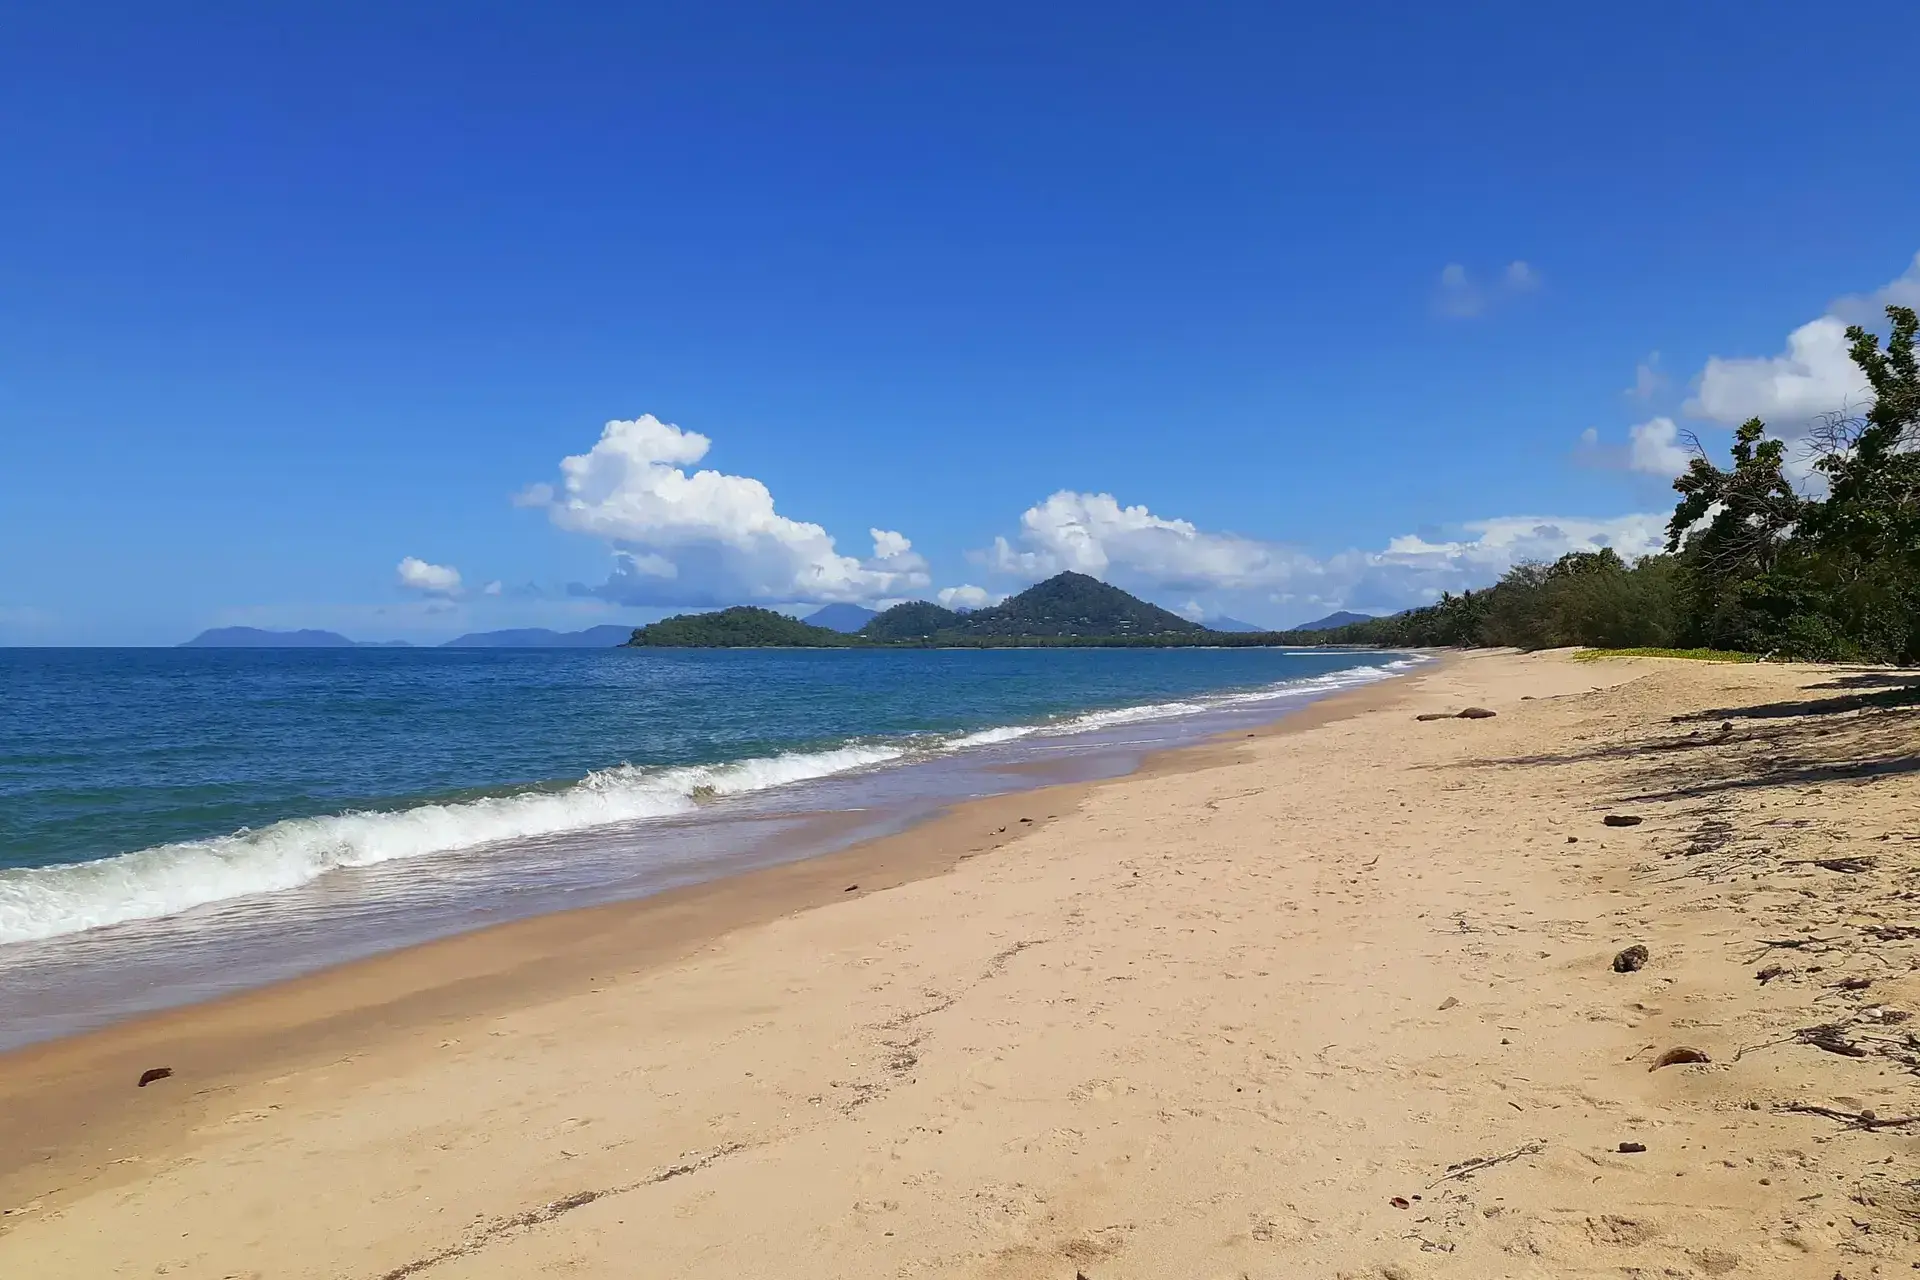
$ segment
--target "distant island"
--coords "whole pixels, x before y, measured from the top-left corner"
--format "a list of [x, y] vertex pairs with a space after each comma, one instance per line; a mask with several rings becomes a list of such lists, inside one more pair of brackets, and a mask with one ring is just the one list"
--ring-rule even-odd
[[701, 614], [680, 615], [634, 630], [628, 646], [692, 648], [785, 647], [790, 648], [959, 647], [1230, 647], [1315, 643], [1324, 638], [1318, 633], [1225, 630], [1207, 627], [1089, 576], [1069, 571], [1054, 576], [993, 607], [962, 613], [925, 601], [904, 602], [875, 615], [851, 633], [799, 620], [766, 608], [742, 606]]
[[623, 624], [603, 624], [572, 632], [559, 632], [544, 628], [523, 628], [463, 634], [438, 646], [448, 648], [606, 648], [621, 646], [630, 636], [631, 628]]
[[[852, 604], [827, 604], [802, 619], [764, 607], [742, 606], [672, 617], [637, 629], [620, 624], [603, 624], [573, 632], [526, 628], [467, 633], [434, 647], [579, 649], [626, 647], [714, 648], [1013, 647], [1224, 647], [1382, 642], [1364, 624], [1382, 622], [1368, 615], [1343, 611], [1287, 631], [1271, 631], [1224, 616], [1198, 623], [1089, 576], [1071, 571], [1059, 574], [989, 608], [962, 613], [928, 601], [909, 601], [879, 612]], [[406, 648], [407, 641], [361, 642], [332, 631], [312, 629], [281, 631], [239, 626], [209, 629], [178, 648]]]
[[[240, 626], [209, 629], [176, 647], [187, 648], [416, 648], [407, 641], [359, 642], [334, 632], [314, 629], [279, 631]], [[522, 628], [464, 634], [435, 647], [445, 648], [614, 648], [625, 643], [633, 630], [625, 624], [603, 624], [573, 632], [559, 632], [544, 628]]]
[[[242, 626], [208, 629], [176, 647], [191, 648], [350, 648], [387, 646], [364, 645], [332, 631], [308, 629], [288, 631], [278, 631]], [[396, 646], [406, 642], [394, 642]]]

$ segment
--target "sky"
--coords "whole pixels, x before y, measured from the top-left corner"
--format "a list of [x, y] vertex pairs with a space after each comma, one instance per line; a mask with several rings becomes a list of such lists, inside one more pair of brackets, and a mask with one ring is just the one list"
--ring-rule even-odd
[[1579, 547], [1658, 549], [1688, 431], [1715, 450], [1753, 413], [1787, 436], [1862, 399], [1838, 334], [1888, 301], [1920, 301], [1920, 185], [1909, 69], [1920, 7], [1777, 4], [1131, 5], [191, 4], [6, 6], [0, 34], [0, 644], [172, 644], [214, 625], [333, 628], [359, 639], [435, 640], [473, 629], [642, 622], [692, 608], [934, 598], [973, 607], [1072, 567], [1193, 615], [1285, 626], [1343, 607], [1385, 613]]

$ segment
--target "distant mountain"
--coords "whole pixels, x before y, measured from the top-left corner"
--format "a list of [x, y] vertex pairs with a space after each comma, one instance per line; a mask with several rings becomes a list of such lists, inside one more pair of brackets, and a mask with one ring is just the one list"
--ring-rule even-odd
[[619, 624], [602, 624], [574, 632], [560, 632], [545, 628], [520, 628], [465, 634], [444, 643], [441, 647], [464, 648], [610, 648], [625, 644], [634, 630], [631, 626]]
[[1237, 633], [1265, 633], [1272, 629], [1225, 616], [1221, 616], [1205, 621], [1204, 625], [1210, 630]]
[[877, 611], [849, 603], [827, 604], [806, 617], [804, 621], [810, 625], [822, 627], [844, 633], [857, 632], [877, 616]]
[[856, 644], [856, 638], [825, 627], [814, 626], [774, 611], [758, 607], [740, 606], [707, 613], [679, 615], [633, 630], [628, 645], [636, 647], [723, 648], [771, 647], [802, 647], [817, 648], [846, 647]]
[[1345, 611], [1338, 611], [1319, 619], [1303, 623], [1288, 630], [1303, 632], [1327, 630], [1373, 620], [1374, 615]]
[[345, 648], [362, 647], [338, 633], [322, 630], [275, 631], [242, 626], [209, 629], [176, 647], [215, 648]]

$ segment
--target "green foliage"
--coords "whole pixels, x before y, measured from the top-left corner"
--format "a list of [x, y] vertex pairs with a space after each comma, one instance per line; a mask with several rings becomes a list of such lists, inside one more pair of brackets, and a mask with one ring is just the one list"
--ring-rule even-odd
[[1683, 495], [1669, 528], [1669, 541], [1691, 573], [1687, 625], [1701, 643], [1811, 660], [1920, 661], [1920, 367], [1916, 367], [1915, 340], [1920, 321], [1910, 307], [1888, 306], [1890, 335], [1886, 345], [1857, 325], [1847, 330], [1851, 356], [1873, 391], [1873, 404], [1860, 418], [1834, 414], [1810, 436], [1825, 496], [1800, 497], [1781, 473], [1784, 445], [1763, 439], [1764, 425], [1756, 418], [1736, 434], [1731, 469], [1722, 470], [1702, 455], [1674, 485]]
[[854, 643], [853, 637], [825, 628], [813, 626], [768, 609], [753, 607], [733, 607], [709, 613], [678, 615], [635, 630], [627, 645], [634, 647], [684, 647], [707, 648], [766, 647], [848, 647]]
[[1521, 564], [1490, 589], [1445, 595], [1434, 605], [1321, 633], [1290, 633], [1289, 638], [1304, 642], [1372, 644], [1394, 647], [1508, 646], [1530, 649], [1570, 646], [1621, 647], [1668, 647], [1681, 637], [1680, 612], [1681, 574], [1672, 556], [1650, 556], [1631, 566], [1610, 548], [1595, 552], [1572, 552], [1551, 565]]
[[864, 639], [880, 642], [925, 641], [940, 633], [954, 629], [962, 623], [963, 615], [930, 602], [910, 601], [889, 608], [867, 622], [858, 633]]

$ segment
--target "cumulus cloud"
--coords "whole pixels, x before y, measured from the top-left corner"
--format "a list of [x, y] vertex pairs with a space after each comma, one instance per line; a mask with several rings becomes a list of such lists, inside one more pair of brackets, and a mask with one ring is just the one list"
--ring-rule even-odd
[[455, 567], [434, 564], [412, 556], [407, 556], [397, 565], [397, 580], [400, 586], [427, 596], [450, 597], [459, 595], [461, 591], [461, 574]]
[[1778, 431], [1790, 435], [1824, 414], [1859, 410], [1872, 398], [1867, 383], [1849, 358], [1844, 320], [1829, 314], [1801, 326], [1788, 335], [1785, 351], [1768, 357], [1709, 359], [1685, 408], [1688, 414], [1726, 425], [1736, 425], [1756, 416]]
[[1634, 471], [1670, 478], [1685, 470], [1692, 456], [1688, 449], [1679, 444], [1680, 431], [1673, 419], [1662, 416], [1633, 426], [1629, 429], [1628, 466]]
[[1667, 514], [1637, 513], [1601, 519], [1545, 516], [1511, 516], [1466, 522], [1455, 536], [1407, 534], [1376, 550], [1354, 549], [1321, 559], [1296, 548], [1230, 533], [1203, 530], [1188, 520], [1158, 516], [1145, 506], [1123, 506], [1111, 495], [1061, 491], [1024, 512], [1015, 539], [1000, 538], [974, 558], [992, 572], [1029, 582], [1069, 568], [1207, 614], [1272, 611], [1272, 606], [1390, 610], [1428, 602], [1442, 592], [1483, 587], [1523, 560], [1551, 561], [1570, 551], [1611, 547], [1629, 560], [1662, 549]]
[[1111, 494], [1092, 494], [1061, 490], [1022, 514], [1017, 546], [1000, 536], [980, 559], [989, 569], [1012, 576], [1036, 579], [1069, 569], [1105, 579], [1111, 572], [1173, 591], [1254, 586], [1283, 578], [1303, 556], [1284, 547], [1230, 534], [1204, 532], [1187, 520], [1160, 518], [1144, 506], [1123, 507]]
[[514, 498], [517, 505], [544, 508], [559, 528], [603, 539], [613, 551], [615, 565], [607, 583], [577, 590], [629, 605], [702, 606], [743, 602], [867, 602], [918, 590], [929, 584], [926, 563], [899, 532], [871, 529], [875, 555], [867, 561], [840, 553], [823, 527], [778, 514], [770, 490], [758, 479], [710, 470], [687, 471], [711, 449], [709, 438], [647, 416], [608, 422], [592, 450], [562, 460], [560, 485], [532, 485]]
[[1624, 444], [1603, 439], [1597, 428], [1589, 427], [1580, 433], [1572, 456], [1577, 465], [1601, 470], [1628, 471], [1670, 479], [1685, 470], [1692, 456], [1689, 447], [1681, 443], [1684, 433], [1672, 417], [1658, 416], [1628, 428]]
[[1481, 281], [1462, 263], [1449, 263], [1441, 270], [1434, 298], [1435, 309], [1441, 315], [1456, 318], [1469, 318], [1483, 314], [1498, 304], [1537, 290], [1542, 283], [1538, 271], [1525, 261], [1516, 260], [1508, 264], [1492, 281]]
[[1810, 423], [1833, 413], [1856, 414], [1872, 406], [1871, 388], [1849, 358], [1845, 329], [1856, 322], [1885, 338], [1885, 305], [1920, 306], [1920, 253], [1899, 277], [1871, 293], [1845, 296], [1832, 303], [1825, 314], [1791, 331], [1781, 352], [1765, 357], [1710, 357], [1685, 408], [1686, 413], [1730, 427], [1760, 416], [1774, 433], [1789, 439], [1800, 436]]
[[957, 586], [944, 588], [937, 593], [936, 601], [944, 607], [959, 611], [973, 610], [988, 607], [1004, 599], [1004, 595], [990, 592], [982, 587], [970, 583]]

